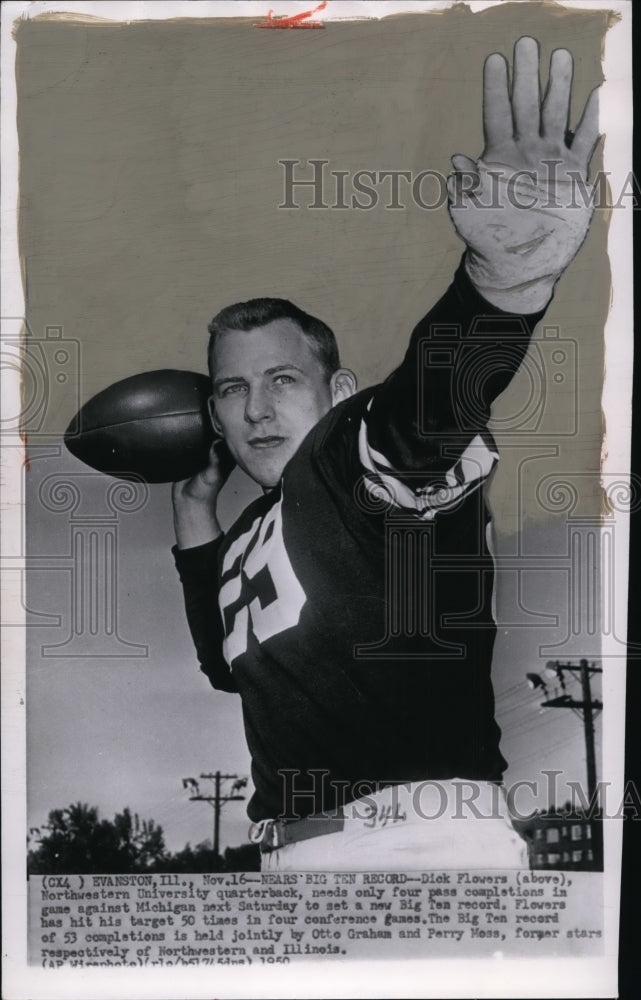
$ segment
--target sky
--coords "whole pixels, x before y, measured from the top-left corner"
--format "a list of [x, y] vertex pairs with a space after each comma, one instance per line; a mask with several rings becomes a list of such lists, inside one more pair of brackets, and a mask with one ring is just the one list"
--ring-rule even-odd
[[[113, 511], [113, 480], [91, 471], [56, 444], [34, 450], [25, 482], [27, 506], [27, 605], [29, 613], [27, 668], [28, 782], [28, 828], [42, 827], [50, 810], [81, 801], [99, 808], [101, 816], [109, 819], [126, 807], [161, 825], [171, 851], [212, 838], [213, 811], [207, 802], [191, 802], [181, 779], [216, 772], [249, 776], [249, 763], [238, 696], [213, 690], [198, 668], [184, 614], [181, 590], [170, 550], [174, 540], [169, 485], [151, 485], [136, 509]], [[526, 787], [516, 802], [522, 813], [550, 804], [545, 769], [561, 770], [556, 802], [566, 801], [565, 781], [585, 782], [585, 747], [582, 721], [572, 711], [541, 708], [542, 697], [527, 686], [526, 672], [542, 672], [548, 659], [577, 662], [580, 655], [598, 661], [598, 631], [590, 636], [583, 618], [584, 633], [567, 641], [567, 523], [560, 518], [525, 524], [521, 537], [497, 534], [498, 551], [507, 557], [519, 548], [531, 557], [532, 569], [518, 575], [509, 567], [498, 576], [496, 597], [499, 626], [494, 662], [497, 718], [503, 730], [502, 751], [509, 763], [505, 781], [537, 780], [542, 790], [536, 800]], [[92, 636], [88, 621], [72, 644], [71, 602], [77, 598], [82, 571], [73, 569], [72, 539], [91, 535], [107, 532], [115, 541], [115, 577], [118, 639], [105, 637], [101, 621]], [[231, 802], [222, 809], [221, 847], [237, 845], [247, 840], [246, 802]], [[220, 501], [224, 526], [252, 495], [240, 473], [234, 473]], [[62, 508], [75, 486], [80, 500], [73, 510]], [[211, 793], [214, 784], [202, 779], [200, 793]], [[596, 721], [596, 746], [600, 748], [600, 716]], [[568, 688], [579, 698], [581, 690], [568, 679]], [[550, 696], [555, 693], [554, 680], [547, 677]], [[592, 694], [601, 695], [598, 677]]]

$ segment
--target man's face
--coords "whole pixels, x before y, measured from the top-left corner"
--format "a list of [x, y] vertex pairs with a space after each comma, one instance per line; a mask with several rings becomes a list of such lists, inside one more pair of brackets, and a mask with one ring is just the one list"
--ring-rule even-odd
[[213, 378], [212, 415], [215, 428], [224, 438], [237, 464], [263, 488], [272, 488], [279, 482], [284, 468], [308, 432], [331, 407], [335, 401], [333, 390], [320, 361], [299, 326], [290, 319], [280, 319], [248, 331], [225, 331], [216, 338], [212, 361]]

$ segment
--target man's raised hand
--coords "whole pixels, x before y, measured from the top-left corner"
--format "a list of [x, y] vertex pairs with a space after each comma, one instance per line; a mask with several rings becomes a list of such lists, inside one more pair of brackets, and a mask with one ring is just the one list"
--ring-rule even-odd
[[538, 43], [532, 38], [522, 37], [515, 45], [512, 87], [510, 92], [507, 61], [498, 52], [488, 56], [484, 67], [483, 98], [484, 150], [477, 162], [459, 153], [451, 159], [456, 172], [448, 179], [449, 209], [455, 228], [467, 245], [466, 270], [482, 296], [506, 311], [527, 313], [541, 310], [551, 297], [554, 285], [574, 256], [587, 234], [594, 205], [586, 186], [589, 163], [598, 138], [598, 88], [590, 94], [574, 137], [568, 131], [573, 63], [569, 50], [556, 49], [551, 56], [548, 87], [542, 101], [540, 92]]

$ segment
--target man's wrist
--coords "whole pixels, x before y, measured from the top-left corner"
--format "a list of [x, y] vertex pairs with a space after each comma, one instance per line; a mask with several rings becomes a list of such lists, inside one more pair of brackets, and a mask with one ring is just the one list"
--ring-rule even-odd
[[174, 524], [177, 546], [181, 550], [197, 547], [206, 544], [215, 540], [222, 534], [222, 530], [215, 514], [211, 509], [210, 505], [203, 505], [191, 503], [184, 504], [174, 503]]
[[183, 551], [190, 549], [197, 548], [217, 540], [223, 534], [219, 526], [216, 532], [199, 530], [201, 531], [180, 530], [176, 527], [176, 543], [178, 550]]
[[511, 287], [502, 287], [495, 269], [489, 267], [488, 263], [468, 249], [464, 263], [465, 271], [471, 282], [480, 295], [497, 308], [508, 313], [526, 315], [541, 312], [545, 309], [552, 297], [558, 276], [554, 275], [546, 275], [542, 277], [524, 281]]

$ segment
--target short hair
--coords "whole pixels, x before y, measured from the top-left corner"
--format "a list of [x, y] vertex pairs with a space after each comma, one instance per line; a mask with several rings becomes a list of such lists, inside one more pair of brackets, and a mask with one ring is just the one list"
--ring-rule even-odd
[[218, 336], [225, 331], [248, 331], [280, 319], [290, 319], [298, 325], [319, 360], [328, 379], [340, 366], [340, 356], [335, 336], [332, 330], [321, 320], [308, 314], [288, 300], [277, 298], [257, 298], [225, 307], [213, 318], [209, 325], [208, 363], [210, 376], [214, 376], [212, 361], [213, 350]]

